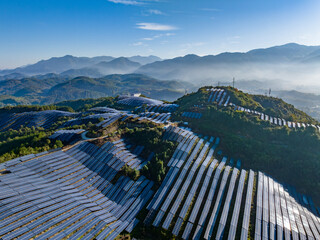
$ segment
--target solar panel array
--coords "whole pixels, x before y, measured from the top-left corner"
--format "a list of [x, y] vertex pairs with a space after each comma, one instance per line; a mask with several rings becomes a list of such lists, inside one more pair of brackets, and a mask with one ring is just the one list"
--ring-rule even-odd
[[107, 107], [95, 107], [90, 109], [86, 112], [90, 112], [103, 113], [119, 113], [120, 111], [116, 109]]
[[207, 90], [211, 92], [210, 93], [209, 97], [208, 102], [215, 102], [220, 106], [228, 106], [229, 103], [230, 105], [230, 97], [224, 89], [216, 88], [212, 88]]
[[286, 120], [282, 118], [274, 117], [268, 115], [254, 110], [252, 110], [231, 104], [233, 107], [234, 105], [234, 110], [236, 110], [246, 112], [255, 115], [260, 116], [258, 117], [262, 120], [268, 121], [272, 124], [274, 124], [280, 126], [287, 126], [290, 128], [300, 128], [313, 127], [319, 130], [320, 132], [320, 126], [312, 124], [306, 123], [294, 122]]
[[163, 104], [163, 102], [158, 100], [142, 97], [120, 97], [120, 100], [118, 102], [119, 104], [128, 105], [126, 106], [131, 106], [135, 107], [145, 105], [159, 105]]
[[94, 124], [99, 124], [99, 121], [102, 117], [104, 120], [104, 122], [106, 122], [110, 119], [117, 117], [119, 117], [119, 118], [125, 114], [121, 113], [116, 113], [110, 112], [112, 113], [99, 113], [93, 114], [86, 116], [80, 116], [74, 119], [69, 120], [64, 123], [63, 123], [61, 127], [68, 127], [78, 125], [87, 124], [90, 122]]
[[96, 126], [105, 128], [119, 120], [122, 116], [123, 118], [123, 114], [116, 114], [114, 115], [110, 115], [109, 117], [102, 121], [97, 124]]
[[15, 113], [4, 119], [3, 118], [0, 124], [0, 131], [5, 131], [11, 129], [17, 130], [18, 129], [22, 126], [29, 127], [38, 127], [49, 128], [61, 117], [74, 117], [80, 115], [77, 113], [72, 113], [63, 111], [53, 110], [45, 110], [47, 111], [31, 112]]
[[179, 106], [180, 105], [174, 104], [163, 104], [159, 105], [156, 105], [148, 106], [147, 109], [148, 112], [172, 112], [176, 111]]
[[146, 119], [155, 123], [162, 124], [166, 123], [171, 117], [171, 113], [162, 113], [148, 112], [144, 112], [139, 114], [139, 121]]
[[[141, 169], [153, 156], [152, 152], [146, 160], [139, 157], [145, 147], [136, 145], [131, 152], [123, 141], [107, 142], [100, 147], [88, 142], [80, 142], [68, 149], [25, 156], [0, 164], [0, 239], [61, 239], [65, 238], [76, 239], [114, 239], [123, 231], [131, 232], [139, 221], [135, 216], [146, 206], [148, 213], [143, 223], [165, 229], [181, 239], [239, 239], [244, 240], [253, 235], [255, 239], [320, 239], [320, 223], [319, 212], [310, 198], [296, 192], [294, 188], [280, 183], [260, 172], [240, 170], [241, 163], [238, 159], [236, 166], [232, 168], [233, 162], [229, 165], [227, 156], [220, 161], [214, 158], [214, 153], [220, 141], [218, 137], [202, 138], [188, 129], [168, 125], [164, 134], [165, 139], [179, 143], [167, 165], [168, 171], [162, 183], [155, 193], [151, 190], [153, 183], [141, 175], [136, 182], [124, 176], [114, 179], [125, 164], [134, 169]], [[131, 113], [130, 117], [140, 117]], [[120, 115], [120, 119], [128, 116]]]
[[183, 117], [196, 119], [200, 119], [202, 117], [202, 113], [190, 112], [183, 112], [181, 116]]
[[240, 111], [252, 114], [259, 116], [261, 120], [269, 121], [272, 125], [273, 124], [280, 126], [287, 126], [290, 128], [305, 128], [310, 126], [315, 128], [320, 131], [320, 126], [312, 124], [297, 122], [288, 121], [284, 119], [267, 115], [267, 114], [263, 113], [236, 105], [230, 102], [230, 97], [224, 89], [216, 88], [210, 88], [212, 89], [207, 89], [210, 93], [209, 97], [208, 102], [215, 102], [220, 106], [226, 106], [230, 105], [234, 107], [234, 110]]
[[123, 143], [107, 144], [100, 148], [90, 143], [83, 142], [65, 151], [58, 151], [41, 155], [31, 155], [12, 160], [0, 165], [0, 236], [3, 240], [10, 239], [49, 239], [61, 239], [65, 238], [72, 239], [113, 239], [124, 230], [130, 232], [138, 221], [135, 217], [153, 194], [152, 187], [154, 183], [141, 176], [136, 182], [122, 175], [114, 184], [111, 183], [121, 164], [127, 160], [116, 153]]
[[[303, 202], [304, 198], [295, 191], [292, 187], [284, 186], [260, 172], [255, 176], [253, 171], [240, 170], [227, 165], [227, 157], [223, 158], [220, 162], [213, 157], [214, 150], [217, 146], [218, 138], [214, 141], [206, 141], [187, 130], [171, 126], [166, 129], [165, 138], [180, 142], [177, 148], [168, 164], [169, 170], [162, 184], [147, 207], [149, 211], [144, 221], [145, 224], [166, 229], [179, 238], [186, 239], [234, 239], [238, 238], [242, 240], [247, 239], [249, 235], [254, 234], [255, 239], [300, 239], [320, 239], [320, 218], [316, 209], [309, 199], [307, 206]], [[255, 188], [255, 177], [257, 187]], [[250, 229], [250, 225], [255, 227]]]
[[86, 130], [81, 129], [78, 129], [74, 130], [59, 130], [57, 131], [48, 138], [53, 139], [55, 139], [60, 140], [64, 142], [69, 142], [75, 140], [80, 140], [80, 138], [79, 134], [85, 131]]

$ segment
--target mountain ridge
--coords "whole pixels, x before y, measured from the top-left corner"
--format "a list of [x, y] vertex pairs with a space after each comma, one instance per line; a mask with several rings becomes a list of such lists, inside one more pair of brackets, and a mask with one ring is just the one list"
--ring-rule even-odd
[[[53, 57], [45, 60], [41, 60], [33, 64], [30, 64], [12, 69], [6, 69], [0, 70], [0, 76], [8, 75], [13, 73], [20, 74], [33, 75], [40, 74], [57, 73], [61, 73], [70, 69], [80, 69], [80, 68], [92, 66], [101, 62], [109, 62], [117, 58], [109, 56], [85, 57], [77, 57], [70, 55], [66, 55], [61, 57]], [[136, 55], [138, 56], [126, 57], [119, 57], [121, 58], [125, 58], [129, 60], [129, 61], [138, 62], [141, 64], [152, 63], [150, 62], [162, 60], [157, 57], [152, 55], [148, 56], [142, 56]]]

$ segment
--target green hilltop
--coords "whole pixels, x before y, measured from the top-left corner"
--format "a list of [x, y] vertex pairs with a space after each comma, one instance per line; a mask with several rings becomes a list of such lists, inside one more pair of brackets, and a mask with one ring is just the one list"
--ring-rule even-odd
[[[173, 115], [173, 120], [184, 122], [188, 122], [188, 126], [195, 132], [208, 136], [219, 136], [221, 139], [220, 149], [231, 157], [241, 160], [244, 168], [262, 171], [279, 180], [295, 186], [301, 193], [311, 193], [315, 200], [320, 201], [320, 185], [318, 178], [320, 171], [320, 135], [318, 130], [314, 127], [300, 128], [293, 129], [286, 126], [279, 126], [272, 124], [268, 121], [261, 120], [258, 116], [239, 111], [235, 111], [233, 106], [219, 106], [215, 103], [208, 103], [209, 94], [208, 87], [204, 87], [195, 92], [184, 96], [178, 99], [175, 103], [181, 105]], [[230, 87], [220, 87], [227, 91], [230, 95], [231, 102], [251, 109], [255, 109], [261, 112], [269, 113], [287, 120], [292, 120], [308, 123], [318, 123], [306, 114], [280, 99], [258, 95], [250, 95]], [[202, 117], [198, 119], [186, 118], [181, 116], [183, 112], [195, 112], [202, 113]]]

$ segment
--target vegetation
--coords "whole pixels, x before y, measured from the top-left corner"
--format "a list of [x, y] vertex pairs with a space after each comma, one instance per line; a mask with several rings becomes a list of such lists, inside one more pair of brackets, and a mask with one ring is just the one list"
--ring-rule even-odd
[[162, 136], [165, 131], [161, 128], [141, 128], [127, 129], [125, 136], [130, 142], [134, 142], [135, 145], [139, 145], [144, 146], [146, 150], [143, 157], [147, 158], [151, 152], [154, 152], [154, 155], [150, 162], [146, 165], [145, 165], [141, 171], [141, 174], [145, 176], [149, 179], [154, 181], [156, 187], [160, 186], [162, 181], [165, 176], [167, 169], [166, 167], [168, 162], [173, 154], [173, 152], [175, 149], [175, 145], [172, 141], [163, 140]]
[[48, 138], [54, 131], [48, 131], [41, 128], [30, 128], [24, 127], [17, 130], [9, 130], [5, 132], [0, 132], [0, 163], [22, 156], [34, 153], [34, 154], [52, 149], [58, 148], [63, 146], [62, 142], [58, 139], [57, 141], [48, 139]]
[[[262, 171], [278, 180], [295, 186], [299, 192], [311, 195], [318, 204], [320, 201], [320, 184], [317, 179], [320, 173], [320, 136], [318, 131], [312, 127], [294, 130], [287, 127], [280, 127], [261, 120], [257, 117], [240, 111], [235, 111], [230, 107], [226, 108], [224, 107], [220, 108], [214, 104], [207, 104], [208, 94], [203, 87], [196, 93], [185, 96], [176, 102], [182, 106], [174, 116], [176, 120], [184, 120], [180, 116], [181, 112], [190, 110], [202, 112], [204, 116], [200, 119], [188, 119], [189, 125], [195, 132], [206, 135], [221, 137], [220, 149], [234, 158], [240, 158], [244, 168], [258, 171]], [[295, 114], [291, 107], [284, 103], [284, 108], [288, 110], [287, 114]], [[271, 108], [275, 102], [271, 102], [263, 101], [263, 106]], [[297, 111], [296, 119], [304, 120], [305, 114], [301, 114]], [[278, 104], [279, 112], [286, 111]], [[253, 98], [262, 101], [261, 97]]]
[[3, 114], [7, 114], [18, 113], [27, 112], [36, 111], [55, 110], [66, 111], [73, 112], [73, 109], [67, 106], [63, 106], [47, 105], [42, 106], [38, 105], [20, 105], [18, 106], [8, 106], [0, 108], [0, 117], [2, 113]]
[[99, 107], [104, 106], [102, 107], [113, 105], [114, 103], [115, 98], [111, 97], [102, 97], [104, 98], [99, 98], [95, 99], [91, 98], [87, 99], [82, 99], [65, 101], [57, 103], [56, 106], [62, 107], [64, 106], [72, 108], [73, 110], [77, 112], [81, 111], [82, 112], [94, 107]]
[[317, 121], [312, 118], [302, 111], [297, 109], [292, 105], [285, 102], [281, 98], [270, 97], [262, 95], [252, 95], [241, 91], [235, 88], [229, 87], [220, 87], [227, 91], [230, 96], [230, 101], [235, 104], [247, 108], [254, 110], [276, 117], [283, 118], [290, 121], [309, 123], [317, 124]]
[[63, 101], [90, 98], [100, 98], [104, 97], [128, 94], [139, 92], [146, 96], [154, 98], [172, 100], [184, 94], [184, 86], [193, 87], [190, 83], [174, 81], [165, 81], [159, 80], [140, 74], [114, 74], [96, 78], [85, 77], [83, 76], [73, 78], [66, 76], [53, 74], [49, 74], [44, 76], [37, 76], [29, 78], [4, 80], [0, 87], [0, 94], [7, 96], [0, 98], [0, 106], [24, 104], [38, 104], [42, 105], [49, 104], [54, 104]]

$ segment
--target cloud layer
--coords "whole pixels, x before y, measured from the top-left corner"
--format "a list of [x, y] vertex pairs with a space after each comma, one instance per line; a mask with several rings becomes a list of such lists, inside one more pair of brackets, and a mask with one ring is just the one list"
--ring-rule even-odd
[[145, 30], [162, 31], [167, 31], [176, 30], [177, 28], [175, 26], [159, 24], [157, 23], [137, 23], [137, 28]]
[[140, 5], [143, 3], [133, 0], [107, 0], [110, 2], [119, 4], [130, 5]]

